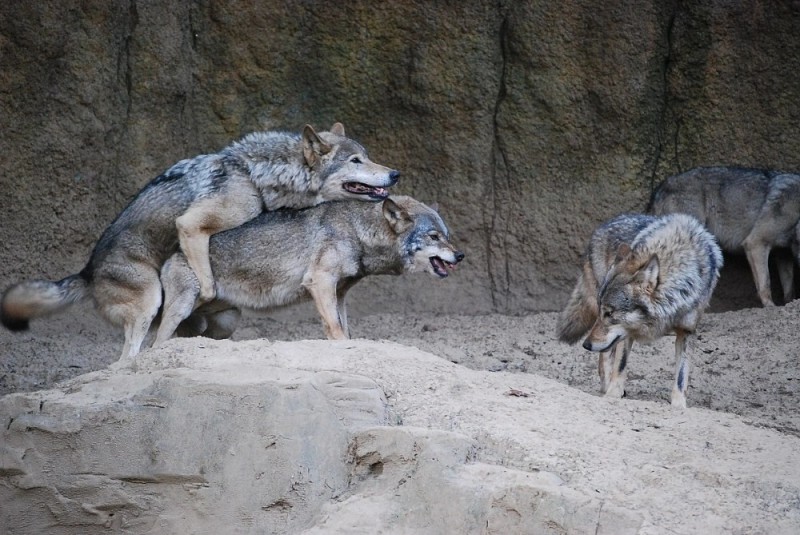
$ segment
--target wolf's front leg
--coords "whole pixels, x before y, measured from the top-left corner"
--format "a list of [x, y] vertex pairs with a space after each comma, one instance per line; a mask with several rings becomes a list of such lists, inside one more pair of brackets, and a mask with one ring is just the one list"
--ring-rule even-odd
[[349, 339], [343, 319], [340, 315], [336, 294], [337, 278], [328, 272], [318, 270], [307, 274], [304, 278], [303, 285], [309, 292], [314, 300], [315, 306], [322, 320], [327, 339]]
[[609, 382], [611, 375], [611, 368], [613, 365], [613, 352], [614, 346], [610, 350], [599, 353], [598, 360], [598, 372], [601, 382], [601, 393], [604, 394], [608, 391]]
[[184, 253], [188, 262], [199, 282], [199, 299], [203, 302], [208, 302], [216, 296], [213, 275], [209, 257], [209, 246], [210, 234], [199, 230], [194, 220], [186, 218], [187, 214], [180, 217], [176, 221], [181, 249]]
[[772, 299], [770, 275], [768, 265], [768, 260], [770, 252], [770, 247], [765, 243], [756, 237], [748, 236], [743, 245], [749, 265], [750, 265], [759, 297], [764, 307], [774, 306]]
[[681, 329], [676, 329], [675, 352], [676, 360], [675, 377], [671, 398], [671, 404], [676, 407], [681, 408], [686, 408], [686, 399], [685, 395], [688, 385], [689, 363], [689, 358], [686, 352], [687, 339], [690, 334]]
[[625, 394], [625, 384], [627, 377], [627, 363], [632, 343], [631, 338], [626, 338], [624, 341], [615, 343], [606, 357], [605, 368], [605, 376], [606, 384], [605, 395], [609, 397], [622, 398]]
[[346, 295], [350, 288], [354, 286], [357, 281], [355, 280], [350, 280], [350, 281], [340, 284], [336, 293], [337, 305], [337, 312], [344, 333], [346, 338], [349, 340], [350, 336], [347, 316], [346, 303]]
[[199, 281], [200, 292], [199, 296], [200, 302], [208, 302], [216, 296], [215, 284], [209, 256], [209, 240], [212, 235], [239, 226], [257, 216], [262, 210], [261, 200], [254, 186], [247, 181], [230, 178], [222, 190], [212, 195], [196, 201], [176, 220], [179, 241], [181, 249], [185, 255], [189, 265]]

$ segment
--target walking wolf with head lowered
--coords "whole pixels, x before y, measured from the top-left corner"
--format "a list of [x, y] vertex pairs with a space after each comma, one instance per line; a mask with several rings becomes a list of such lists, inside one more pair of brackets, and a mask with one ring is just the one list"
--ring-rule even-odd
[[[773, 306], [768, 259], [773, 248], [791, 247], [796, 261], [800, 264], [800, 175], [780, 172], [730, 167], [700, 167], [667, 178], [654, 190], [647, 211], [657, 216], [672, 213], [686, 213], [694, 216], [715, 235], [724, 251], [735, 253], [745, 253], [752, 272], [759, 298], [764, 306]], [[776, 255], [775, 258], [785, 303], [794, 299], [794, 262], [787, 256]]]
[[444, 222], [435, 210], [410, 197], [394, 196], [377, 205], [350, 201], [326, 203], [306, 210], [268, 212], [241, 226], [213, 236], [210, 243], [210, 258], [217, 280], [217, 298], [195, 309], [200, 295], [200, 282], [188, 264], [186, 256], [179, 251], [164, 264], [162, 282], [165, 294], [164, 308], [155, 343], [159, 344], [170, 338], [183, 322], [183, 334], [200, 334], [215, 338], [228, 338], [235, 328], [241, 308], [265, 310], [311, 297], [322, 320], [328, 339], [349, 339], [345, 298], [348, 291], [361, 279], [370, 275], [387, 274], [398, 275], [404, 272], [428, 272], [443, 279], [465, 256], [449, 242], [449, 232]]
[[388, 188], [396, 183], [399, 172], [370, 161], [364, 147], [345, 136], [344, 127], [338, 122], [327, 132], [316, 132], [307, 124], [301, 135], [272, 131], [251, 133], [217, 153], [180, 161], [146, 185], [102, 234], [82, 272], [57, 281], [32, 281], [19, 283], [6, 291], [0, 304], [0, 321], [11, 330], [26, 329], [31, 319], [55, 313], [80, 300], [91, 298], [102, 315], [112, 323], [124, 327], [125, 339], [122, 357], [137, 355], [162, 302], [162, 290], [159, 276], [162, 265], [180, 246], [200, 281], [201, 299], [210, 300], [215, 294], [213, 278], [208, 258], [209, 235], [241, 225], [265, 210], [309, 207], [325, 201], [351, 199], [378, 201], [388, 197]]
[[598, 369], [601, 380], [601, 391], [608, 397], [623, 397], [629, 354], [634, 341], [650, 342], [672, 332], [676, 335], [675, 348], [676, 364], [671, 400], [673, 406], [685, 407], [688, 382], [689, 362], [686, 345], [710, 299], [718, 279], [723, 260], [722, 253], [713, 236], [693, 217], [683, 214], [674, 214], [661, 217], [641, 215], [621, 215], [603, 224], [595, 230], [589, 241], [583, 266], [576, 285], [557, 323], [557, 338], [572, 345], [585, 336], [583, 348], [600, 353]]

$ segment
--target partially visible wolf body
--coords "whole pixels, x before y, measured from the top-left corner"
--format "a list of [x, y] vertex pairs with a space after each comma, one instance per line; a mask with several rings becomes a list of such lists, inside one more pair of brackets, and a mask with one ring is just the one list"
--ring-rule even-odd
[[387, 189], [397, 181], [398, 172], [370, 161], [364, 148], [344, 135], [344, 127], [338, 122], [328, 132], [317, 132], [307, 125], [301, 135], [282, 132], [255, 132], [230, 145], [219, 153], [202, 155], [179, 162], [145, 186], [100, 237], [85, 268], [79, 273], [58, 281], [30, 281], [14, 285], [5, 292], [0, 303], [0, 321], [11, 330], [24, 330], [31, 319], [55, 313], [80, 300], [91, 298], [102, 315], [112, 323], [124, 327], [125, 339], [122, 356], [129, 357], [138, 353], [150, 326], [162, 303], [162, 291], [159, 275], [164, 262], [181, 247], [199, 278], [204, 300], [214, 296], [214, 285], [208, 258], [209, 235], [241, 225], [265, 210], [308, 207], [327, 200], [354, 199], [377, 201], [388, 196]]
[[673, 406], [686, 407], [689, 360], [686, 350], [687, 337], [694, 332], [699, 319], [709, 302], [723, 262], [722, 253], [713, 236], [693, 217], [683, 214], [674, 214], [661, 217], [641, 215], [621, 215], [603, 224], [595, 230], [589, 242], [581, 274], [557, 325], [557, 332], [559, 340], [572, 344], [586, 336], [583, 347], [591, 351], [600, 352], [598, 368], [602, 392], [611, 397], [623, 397], [628, 357], [634, 341], [650, 342], [672, 332], [675, 336], [676, 367], [671, 399]]
[[[745, 252], [752, 271], [759, 298], [764, 306], [773, 305], [768, 262], [771, 250], [777, 247], [792, 247], [794, 259], [800, 261], [800, 175], [780, 172], [730, 167], [700, 167], [667, 178], [655, 189], [648, 207], [648, 212], [654, 215], [673, 213], [686, 213], [695, 217], [715, 235], [724, 251], [735, 253]], [[786, 303], [794, 298], [794, 262], [786, 256], [774, 255]]]
[[345, 298], [349, 289], [366, 276], [381, 274], [398, 275], [405, 272], [428, 272], [442, 278], [465, 257], [450, 243], [448, 229], [435, 210], [409, 197], [394, 196], [377, 205], [350, 201], [328, 203], [301, 211], [281, 211], [265, 213], [239, 227], [213, 236], [210, 245], [210, 258], [217, 282], [217, 299], [198, 307], [201, 286], [182, 252], [178, 252], [167, 261], [162, 272], [162, 282], [165, 294], [164, 309], [155, 344], [159, 344], [170, 338], [182, 323], [189, 333], [224, 339], [232, 334], [242, 308], [263, 310], [288, 304], [307, 298], [313, 299], [328, 339], [349, 339]]

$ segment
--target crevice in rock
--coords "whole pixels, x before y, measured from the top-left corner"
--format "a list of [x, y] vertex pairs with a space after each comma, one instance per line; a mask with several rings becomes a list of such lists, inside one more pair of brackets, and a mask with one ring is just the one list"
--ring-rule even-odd
[[[498, 116], [507, 94], [506, 81], [508, 61], [508, 34], [509, 18], [501, 2], [498, 7], [502, 14], [502, 18], [499, 30], [499, 40], [501, 62], [498, 89], [493, 112], [493, 132], [491, 186], [491, 202], [492, 210], [487, 238], [487, 272], [489, 280], [492, 305], [495, 310], [506, 310], [508, 306], [510, 279], [510, 270], [507, 251], [508, 217], [503, 201], [510, 190], [510, 180], [507, 153], [500, 131]], [[503, 280], [499, 281], [495, 274], [493, 258], [500, 255], [503, 265]], [[498, 235], [499, 226], [503, 244], [497, 249], [493, 246], [494, 238]]]
[[675, 126], [673, 135], [674, 153], [674, 157], [677, 167], [678, 171], [682, 171], [685, 169], [680, 165], [679, 150], [679, 142], [680, 130], [683, 124], [682, 119], [677, 118], [675, 122]]
[[195, 29], [194, 11], [194, 7], [190, 7], [188, 10], [188, 23], [189, 41], [191, 44], [192, 51], [197, 54], [197, 33]]
[[130, 137], [130, 124], [134, 114], [133, 107], [133, 46], [134, 34], [139, 23], [139, 15], [136, 0], [130, 0], [127, 12], [127, 18], [123, 19], [123, 27], [119, 29], [120, 35], [116, 60], [116, 79], [120, 113], [115, 121], [112, 145], [114, 149], [114, 154], [109, 163], [109, 174], [114, 175], [116, 183], [109, 195], [121, 206], [127, 199], [130, 186], [125, 179], [124, 159], [124, 141]]
[[291, 510], [293, 506], [290, 502], [282, 498], [262, 507], [262, 510], [267, 511], [276, 511], [287, 512]]
[[598, 510], [596, 525], [595, 531], [595, 535], [598, 535], [600, 531], [601, 525], [601, 520], [604, 503], [601, 500]]
[[133, 96], [132, 81], [132, 69], [131, 58], [132, 54], [131, 50], [132, 46], [133, 36], [139, 21], [137, 5], [135, 0], [131, 0], [129, 7], [129, 25], [123, 49], [124, 71], [124, 75], [126, 94], [126, 123], [129, 121], [131, 113]]
[[[656, 186], [659, 166], [665, 146], [665, 142], [667, 125], [667, 116], [670, 106], [669, 83], [669, 72], [673, 59], [672, 55], [673, 41], [673, 34], [676, 17], [679, 7], [679, 2], [674, 2], [671, 6], [671, 10], [664, 34], [665, 44], [665, 51], [663, 56], [660, 70], [661, 82], [661, 100], [658, 118], [656, 152], [654, 157], [652, 170], [650, 178], [650, 194], [651, 196]], [[676, 129], [673, 140], [676, 162], [677, 160], [677, 127]]]

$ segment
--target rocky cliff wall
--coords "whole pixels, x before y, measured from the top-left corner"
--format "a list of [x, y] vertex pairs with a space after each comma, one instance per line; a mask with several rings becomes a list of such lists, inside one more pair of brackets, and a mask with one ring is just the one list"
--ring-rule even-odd
[[[372, 281], [353, 293], [358, 312], [434, 310], [464, 313], [554, 310], [566, 300], [586, 238], [597, 223], [621, 211], [641, 211], [654, 184], [666, 175], [698, 165], [724, 164], [800, 170], [800, 7], [797, 2], [649, 1], [482, 2], [477, 0], [430, 2], [262, 2], [3, 2], [0, 14], [0, 285], [29, 277], [60, 277], [81, 269], [101, 231], [145, 183], [179, 159], [216, 150], [255, 128], [299, 130], [307, 122], [324, 129], [337, 120], [369, 148], [372, 157], [404, 172], [398, 191], [439, 205], [457, 241], [469, 256], [458, 275], [438, 285], [421, 277]], [[720, 284], [717, 301], [721, 308], [757, 303], [745, 262], [732, 261]]]

